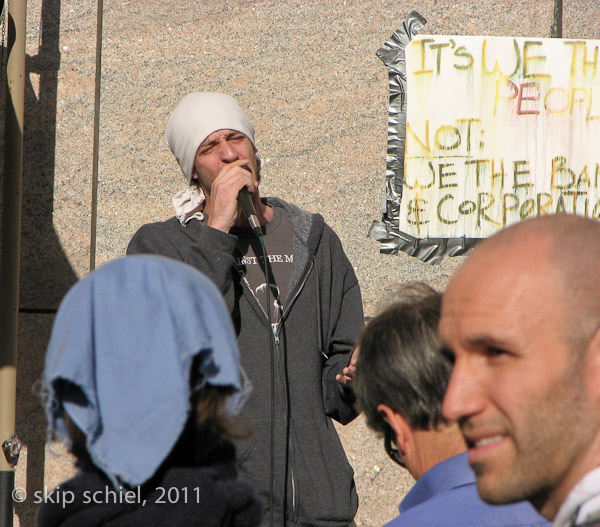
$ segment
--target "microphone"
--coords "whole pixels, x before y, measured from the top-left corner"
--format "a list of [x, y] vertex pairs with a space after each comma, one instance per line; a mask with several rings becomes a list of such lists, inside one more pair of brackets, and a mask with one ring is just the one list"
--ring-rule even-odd
[[262, 232], [261, 228], [256, 212], [255, 208], [249, 193], [247, 187], [242, 187], [238, 195], [238, 200], [247, 216], [248, 220], [253, 232], [258, 238], [262, 238]]

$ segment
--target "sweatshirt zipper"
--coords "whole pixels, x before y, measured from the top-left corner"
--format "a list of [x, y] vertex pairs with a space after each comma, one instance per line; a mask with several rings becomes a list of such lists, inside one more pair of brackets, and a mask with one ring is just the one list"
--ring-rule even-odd
[[[310, 264], [299, 285], [287, 306], [281, 314], [279, 321], [271, 324], [271, 330], [274, 341], [277, 347], [277, 353], [280, 354], [279, 346], [280, 344], [280, 336], [279, 332], [281, 324], [297, 298], [303, 289], [314, 266], [314, 260], [310, 260]], [[294, 516], [296, 515], [297, 499], [296, 493], [297, 495], [296, 481], [293, 463], [290, 463], [290, 471], [292, 491], [292, 512]], [[266, 320], [269, 318], [265, 310], [256, 297], [249, 284], [245, 275], [240, 272], [241, 277], [246, 287], [250, 292], [261, 309]], [[292, 449], [292, 445], [290, 443], [290, 449]], [[270, 287], [268, 283], [266, 287]]]
[[[275, 343], [278, 349], [280, 343], [279, 330], [281, 325], [298, 296], [303, 289], [314, 266], [314, 260], [311, 260], [309, 267], [305, 273], [296, 291], [288, 303], [278, 322], [272, 324], [272, 330]], [[297, 492], [296, 479], [293, 462], [290, 462], [290, 472], [292, 491], [292, 517], [295, 517], [297, 513], [296, 509], [297, 507]], [[290, 449], [293, 453], [293, 446], [290, 439]]]
[[279, 333], [278, 331], [279, 327], [279, 323], [272, 323], [271, 326], [271, 328], [274, 340], [276, 345], [278, 345], [280, 344]]

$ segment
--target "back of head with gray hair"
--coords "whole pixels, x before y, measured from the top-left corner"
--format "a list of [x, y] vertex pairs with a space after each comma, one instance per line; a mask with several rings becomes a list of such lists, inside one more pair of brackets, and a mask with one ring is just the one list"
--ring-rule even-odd
[[369, 322], [361, 335], [359, 343], [360, 348], [354, 383], [359, 407], [365, 413], [368, 426], [377, 431], [384, 432], [386, 423], [376, 407], [383, 403], [403, 415], [415, 429], [432, 429], [444, 423], [441, 411], [444, 394], [451, 374], [452, 365], [441, 353], [437, 326], [440, 318], [441, 304], [441, 294], [424, 283], [412, 283], [399, 290], [397, 300], [380, 314]]

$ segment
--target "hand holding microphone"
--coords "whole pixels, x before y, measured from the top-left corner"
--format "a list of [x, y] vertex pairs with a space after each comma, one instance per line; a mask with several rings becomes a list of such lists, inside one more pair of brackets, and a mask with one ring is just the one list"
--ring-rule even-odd
[[[245, 225], [245, 219], [241, 216], [242, 210], [246, 212], [247, 216], [253, 215], [256, 223], [252, 225], [253, 232], [257, 233], [256, 226], [260, 232], [260, 225], [249, 193], [256, 191], [258, 184], [248, 167], [248, 159], [239, 159], [230, 163], [225, 164], [208, 189], [205, 189], [206, 204], [205, 209], [208, 214], [208, 226], [227, 232], [235, 225]], [[243, 188], [247, 198], [240, 198]], [[246, 205], [242, 204], [243, 199], [247, 201]], [[248, 210], [248, 203], [252, 208]]]

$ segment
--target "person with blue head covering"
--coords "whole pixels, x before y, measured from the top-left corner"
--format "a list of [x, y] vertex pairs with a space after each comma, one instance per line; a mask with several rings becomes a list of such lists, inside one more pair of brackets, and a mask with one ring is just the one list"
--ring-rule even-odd
[[230, 318], [220, 293], [208, 278], [191, 266], [160, 256], [133, 256], [110, 262], [75, 284], [62, 301], [55, 320], [45, 360], [44, 379], [49, 436], [66, 442], [77, 459], [78, 475], [56, 488], [52, 497], [41, 506], [38, 516], [38, 527], [65, 526], [119, 526], [186, 525], [250, 527], [260, 525], [262, 505], [250, 485], [236, 478], [233, 422], [251, 388], [240, 365], [239, 351]]

